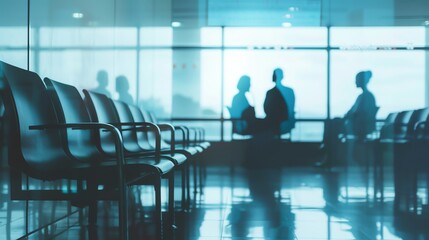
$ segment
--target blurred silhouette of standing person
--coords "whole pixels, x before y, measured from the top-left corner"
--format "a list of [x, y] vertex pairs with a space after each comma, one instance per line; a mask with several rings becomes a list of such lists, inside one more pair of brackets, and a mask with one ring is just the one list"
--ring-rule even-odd
[[272, 80], [275, 84], [275, 86], [267, 92], [264, 104], [264, 110], [266, 114], [266, 122], [268, 129], [270, 129], [274, 135], [279, 136], [285, 133], [289, 133], [295, 125], [294, 111], [295, 101], [295, 96], [294, 91], [290, 88], [282, 85], [283, 73], [282, 69], [276, 68], [273, 73], [273, 76]]
[[129, 84], [128, 80], [125, 76], [121, 75], [116, 78], [116, 91], [118, 92], [119, 96], [118, 100], [122, 101], [128, 104], [133, 105], [134, 103], [133, 98], [129, 92]]
[[344, 118], [347, 134], [352, 134], [358, 137], [363, 138], [368, 134], [374, 131], [375, 129], [376, 120], [375, 116], [378, 109], [374, 95], [368, 90], [367, 86], [372, 76], [372, 71], [362, 71], [357, 74], [355, 79], [356, 87], [362, 89], [362, 93], [360, 94], [351, 108], [345, 115]]
[[103, 94], [110, 98], [111, 96], [110, 92], [107, 90], [108, 80], [108, 75], [107, 71], [103, 70], [99, 70], [97, 74], [97, 79], [98, 85], [93, 91], [98, 93]]
[[249, 92], [251, 84], [250, 81], [250, 76], [244, 75], [238, 80], [237, 88], [239, 91], [233, 98], [232, 103], [230, 108], [228, 108], [232, 119], [241, 119], [239, 120], [234, 120], [233, 123], [234, 132], [241, 134], [248, 134], [252, 133], [252, 122], [255, 118], [255, 114], [254, 107], [251, 106], [246, 96], [246, 93]]

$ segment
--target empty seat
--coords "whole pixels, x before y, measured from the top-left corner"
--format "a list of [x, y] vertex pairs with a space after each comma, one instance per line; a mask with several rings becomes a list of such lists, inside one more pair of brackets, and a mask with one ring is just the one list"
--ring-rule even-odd
[[[145, 172], [151, 175], [150, 179], [143, 182], [134, 180], [129, 183], [133, 185], [147, 184], [149, 182], [154, 185], [156, 193], [156, 220], [159, 237], [161, 234], [161, 218], [160, 179], [162, 177], [169, 177], [169, 188], [174, 188], [173, 174], [169, 174], [174, 167], [174, 165], [170, 160], [155, 154], [154, 155], [136, 158], [127, 158], [125, 161], [125, 177], [127, 178], [129, 174], [140, 174]], [[93, 132], [83, 131], [72, 132], [68, 131], [66, 136], [67, 142], [66, 148], [72, 156], [79, 160], [82, 159], [97, 159], [101, 165], [108, 165], [111, 161], [114, 149], [111, 141], [112, 135], [106, 135], [106, 131], [97, 131]], [[90, 122], [90, 117], [83, 101], [77, 89], [70, 85], [64, 84], [45, 78], [45, 82], [49, 89], [50, 95], [54, 103], [58, 115], [61, 122], [66, 123], [71, 121], [82, 122]], [[110, 150], [109, 154], [104, 154], [96, 147], [102, 145], [104, 140], [104, 146], [110, 146]], [[173, 209], [174, 199], [170, 191], [170, 212]], [[111, 188], [110, 183], [105, 183], [107, 188]], [[101, 174], [108, 179], [109, 174]], [[172, 218], [170, 222], [174, 222]], [[173, 216], [172, 212], [169, 213]]]
[[[24, 70], [0, 61], [0, 78], [4, 86], [5, 106], [10, 118], [10, 136], [9, 163], [11, 167], [11, 175], [16, 176], [11, 182], [12, 190], [11, 198], [27, 200], [59, 200], [80, 201], [85, 200], [92, 202], [97, 201], [97, 175], [93, 172], [104, 171], [117, 177], [111, 178], [119, 189], [115, 195], [119, 202], [120, 238], [128, 239], [127, 227], [126, 180], [123, 173], [124, 169], [124, 163], [122, 147], [122, 139], [117, 129], [113, 126], [108, 124], [80, 123], [59, 124], [56, 113], [42, 81], [36, 73]], [[105, 129], [111, 131], [114, 137], [116, 152], [114, 159], [109, 166], [102, 166], [94, 159], [87, 158], [79, 161], [69, 156], [64, 149], [62, 134], [62, 130], [68, 128], [91, 129]], [[86, 181], [88, 187], [86, 191], [82, 190], [77, 193], [65, 193], [61, 191], [45, 190], [27, 191], [22, 189], [20, 173], [41, 180], [55, 180], [59, 179], [80, 180]], [[134, 175], [134, 181], [146, 175]]]

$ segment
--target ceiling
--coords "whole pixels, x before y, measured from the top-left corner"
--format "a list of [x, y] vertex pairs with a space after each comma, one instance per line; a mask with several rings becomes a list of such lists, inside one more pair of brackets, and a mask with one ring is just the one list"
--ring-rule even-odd
[[[87, 25], [108, 26], [170, 26], [172, 21], [181, 22], [183, 27], [213, 26], [364, 26], [423, 26], [429, 19], [429, 0], [290, 0], [138, 0], [36, 0], [31, 0], [30, 5], [30, 18], [32, 26], [83, 26]], [[12, 1], [0, 0], [0, 25], [8, 26], [27, 25], [27, 0], [16, 0]], [[71, 17], [74, 12], [83, 13], [83, 17], [78, 19]]]

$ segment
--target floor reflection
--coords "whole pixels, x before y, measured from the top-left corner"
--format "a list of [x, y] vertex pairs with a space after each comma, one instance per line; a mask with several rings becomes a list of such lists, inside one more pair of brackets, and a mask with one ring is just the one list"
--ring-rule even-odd
[[[282, 204], [280, 183], [281, 171], [277, 169], [245, 169], [244, 173], [247, 182], [250, 195], [241, 202], [232, 203], [227, 213], [223, 237], [242, 237], [282, 239], [295, 239], [294, 228], [294, 215], [291, 211], [291, 206], [288, 204]], [[249, 197], [251, 200], [247, 201]]]
[[[191, 209], [185, 212], [180, 209], [180, 194], [176, 194], [176, 230], [164, 229], [165, 239], [327, 239], [429, 239], [429, 230], [425, 227], [428, 220], [427, 203], [421, 202], [420, 213], [394, 211], [394, 191], [390, 178], [386, 176], [385, 198], [383, 202], [375, 201], [372, 197], [366, 198], [365, 184], [360, 177], [354, 177], [363, 169], [351, 168], [347, 177], [341, 169], [328, 171], [309, 167], [288, 167], [269, 169], [237, 167], [232, 178], [229, 167], [209, 167], [204, 195], [198, 193], [194, 196]], [[130, 236], [134, 239], [154, 239], [153, 206], [153, 193], [149, 187], [135, 187], [130, 190]], [[0, 209], [0, 239], [15, 239], [23, 234], [25, 223], [24, 202], [10, 202], [7, 197], [7, 187], [3, 187]], [[68, 220], [68, 225], [60, 222], [31, 236], [30, 240], [44, 238], [46, 232], [58, 239], [89, 239], [85, 225], [79, 225], [78, 214], [74, 214]], [[99, 216], [97, 232], [98, 239], [118, 239], [117, 206], [115, 202], [101, 202], [99, 206]], [[65, 215], [68, 206], [61, 203], [40, 202], [34, 201], [29, 203], [30, 219], [29, 224], [38, 226], [54, 217]], [[166, 199], [166, 186], [162, 187], [162, 198]], [[177, 180], [176, 193], [180, 193], [180, 182]], [[421, 194], [421, 198], [426, 198], [426, 192]], [[164, 201], [164, 211], [167, 205]], [[35, 223], [41, 219], [40, 224]]]

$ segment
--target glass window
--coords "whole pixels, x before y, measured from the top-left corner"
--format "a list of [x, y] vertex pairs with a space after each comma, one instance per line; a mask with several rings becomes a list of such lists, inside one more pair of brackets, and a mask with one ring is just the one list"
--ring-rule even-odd
[[[8, 50], [2, 50], [2, 48], [0, 45], [0, 61], [3, 61], [9, 64], [25, 69], [27, 69], [27, 57], [28, 55], [26, 50], [12, 50], [6, 49]], [[1, 32], [0, 30], [0, 34], [1, 36]]]
[[115, 79], [120, 75], [125, 76], [128, 80], [130, 88], [129, 92], [135, 101], [136, 97], [136, 55], [135, 51], [113, 51], [115, 50], [106, 51], [65, 50], [67, 51], [44, 51], [40, 52], [40, 57], [37, 71], [42, 77], [48, 77], [58, 81], [73, 85], [79, 88], [89, 89], [93, 89], [97, 87], [97, 75], [98, 71], [103, 70], [108, 73], [108, 82], [107, 89], [115, 100], [118, 96], [115, 87]]
[[119, 28], [103, 27], [42, 27], [40, 30], [40, 47], [73, 47], [77, 46], [88, 47], [96, 47], [119, 46], [136, 46], [137, 42], [137, 28], [129, 28], [123, 27]]
[[356, 88], [355, 81], [356, 74], [360, 71], [372, 70], [372, 77], [368, 85], [369, 90], [374, 94], [377, 104], [380, 108], [377, 115], [378, 118], [385, 118], [388, 113], [398, 111], [421, 108], [425, 106], [425, 52], [420, 50], [415, 50], [411, 51], [332, 51], [331, 70], [331, 111], [333, 117], [342, 117], [351, 107], [361, 91]]
[[[224, 94], [225, 107], [230, 106], [234, 95], [237, 93], [237, 82], [242, 75], [248, 75], [251, 79], [250, 97], [249, 102], [254, 105], [257, 117], [261, 118], [265, 117], [263, 106], [267, 90], [274, 86], [272, 81], [273, 69], [278, 68], [283, 69], [284, 75], [283, 84], [290, 87], [294, 90], [296, 101], [295, 110], [297, 118], [325, 118], [327, 113], [326, 111], [327, 101], [327, 88], [326, 69], [327, 58], [326, 51], [268, 50], [225, 50], [225, 71]], [[226, 110], [225, 116], [229, 116]]]
[[172, 91], [173, 97], [172, 116], [182, 118], [209, 118], [214, 117], [219, 118], [221, 109], [221, 50], [199, 50], [181, 49], [173, 51], [173, 78]]
[[[15, 26], [17, 27], [0, 27], [0, 60], [5, 62], [22, 68], [27, 69], [27, 55], [28, 57], [27, 50], [27, 27]], [[24, 25], [26, 22], [25, 17], [21, 24]], [[0, 9], [0, 13], [4, 16], [3, 13], [3, 9]], [[2, 6], [3, 7], [8, 8], [8, 6]], [[22, 11], [26, 11], [26, 9], [22, 9]], [[20, 12], [19, 10], [15, 12]]]
[[0, 46], [3, 47], [27, 47], [27, 27], [0, 27], [0, 32], [2, 37], [0, 39]]
[[225, 28], [225, 46], [240, 46], [273, 47], [288, 47], [292, 46], [307, 47], [325, 47], [327, 44], [327, 32], [326, 28], [318, 27], [295, 28], [255, 27], [239, 27], [235, 28], [231, 27], [229, 28]]
[[140, 28], [140, 45], [143, 46], [170, 46], [172, 45], [173, 35], [173, 31], [171, 27], [142, 27], [144, 28]]
[[[186, 120], [188, 121], [176, 121], [172, 122], [172, 124], [177, 125], [185, 125], [191, 128], [195, 127], [198, 128], [204, 128], [205, 132], [205, 139], [208, 141], [219, 141], [221, 140], [220, 136], [221, 130], [221, 123], [218, 121], [190, 121]], [[181, 135], [177, 134], [178, 138], [176, 139], [180, 139]]]
[[295, 141], [302, 142], [317, 142], [322, 141], [323, 137], [324, 126], [324, 122], [297, 122], [295, 127], [292, 131], [291, 134], [291, 140], [297, 142]]
[[222, 110], [221, 101], [221, 93], [222, 65], [221, 67], [222, 54], [220, 50], [201, 50], [201, 71], [200, 75], [201, 85], [200, 89], [201, 93], [200, 105], [202, 109], [202, 117], [220, 118], [220, 114]]
[[201, 28], [173, 28], [173, 38], [174, 46], [183, 47], [221, 47], [222, 43], [222, 29], [219, 27], [203, 27]]
[[201, 46], [208, 46], [213, 47], [217, 46], [218, 47], [222, 46], [222, 29], [219, 27], [205, 27], [201, 28]]
[[349, 48], [357, 50], [360, 49], [364, 50], [368, 49], [370, 50], [377, 47], [395, 47], [399, 46], [408, 48], [426, 46], [425, 33], [425, 27], [333, 27], [331, 30], [331, 46], [339, 46], [343, 48]]
[[158, 50], [144, 50], [140, 51], [140, 89], [139, 95], [140, 97], [139, 101], [141, 106], [146, 110], [154, 112], [156, 116], [163, 118], [171, 117], [172, 105], [172, 73], [173, 69], [172, 58], [172, 49], [160, 49]]

